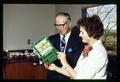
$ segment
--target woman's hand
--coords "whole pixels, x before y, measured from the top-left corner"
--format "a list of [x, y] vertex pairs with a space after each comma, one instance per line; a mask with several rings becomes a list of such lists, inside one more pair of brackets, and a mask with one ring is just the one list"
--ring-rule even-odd
[[56, 65], [52, 63], [53, 64], [46, 65], [48, 64], [44, 64], [45, 68], [53, 71], [57, 69], [57, 66]]
[[56, 52], [59, 54], [57, 56], [59, 60], [60, 60], [63, 65], [66, 65], [67, 63], [66, 56], [67, 55], [61, 52]]

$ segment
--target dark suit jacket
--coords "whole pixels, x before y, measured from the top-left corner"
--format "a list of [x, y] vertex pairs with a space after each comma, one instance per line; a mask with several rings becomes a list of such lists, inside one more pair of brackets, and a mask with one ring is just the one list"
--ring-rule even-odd
[[[76, 35], [71, 32], [71, 34], [68, 40], [68, 43], [67, 44], [65, 54], [66, 52], [67, 62], [70, 64], [68, 65], [72, 65], [70, 66], [74, 68], [76, 64], [81, 52], [84, 47], [84, 43], [83, 45], [81, 38], [77, 35]], [[50, 35], [49, 39], [55, 48], [59, 51], [60, 51], [60, 34], [56, 34], [51, 36]], [[51, 71], [50, 74], [48, 71], [48, 79], [55, 79], [53, 78], [58, 79], [65, 79], [63, 78], [59, 77], [61, 78], [57, 77], [57, 75], [53, 76], [55, 75], [50, 75]], [[61, 67], [62, 66], [59, 60], [58, 59], [53, 62], [54, 63], [58, 66]]]

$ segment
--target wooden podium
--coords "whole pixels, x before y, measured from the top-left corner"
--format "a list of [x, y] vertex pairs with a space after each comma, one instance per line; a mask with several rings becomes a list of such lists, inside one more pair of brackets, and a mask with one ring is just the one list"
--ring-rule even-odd
[[17, 62], [19, 61], [11, 63], [6, 63], [4, 66], [4, 78], [7, 79], [34, 79], [32, 80], [37, 79], [35, 80], [43, 79], [47, 79], [47, 69], [45, 69], [44, 65], [38, 65], [40, 64], [35, 65], [34, 66], [32, 62], [25, 62], [21, 60], [22, 61]]

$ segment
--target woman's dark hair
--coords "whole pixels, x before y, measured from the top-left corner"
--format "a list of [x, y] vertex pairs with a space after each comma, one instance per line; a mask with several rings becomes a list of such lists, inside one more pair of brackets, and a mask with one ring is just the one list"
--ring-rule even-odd
[[94, 16], [83, 18], [84, 19], [79, 19], [77, 22], [77, 23], [79, 26], [83, 26], [88, 34], [89, 36], [90, 37], [94, 37], [92, 38], [99, 39], [100, 37], [100, 35], [101, 37], [104, 31], [103, 24], [99, 16], [96, 15], [92, 15]]

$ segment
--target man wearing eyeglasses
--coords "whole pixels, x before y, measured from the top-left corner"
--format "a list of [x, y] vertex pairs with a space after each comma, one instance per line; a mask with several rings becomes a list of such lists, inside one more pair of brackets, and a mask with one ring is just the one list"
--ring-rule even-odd
[[[71, 18], [69, 14], [65, 12], [61, 12], [56, 15], [55, 24], [54, 24], [58, 32], [58, 33], [49, 37], [49, 39], [52, 43], [53, 45], [58, 51], [66, 53], [67, 60], [68, 62], [71, 66], [72, 67], [74, 68], [79, 57], [82, 50], [84, 46], [80, 37], [78, 36], [80, 35], [77, 35], [71, 32]], [[48, 70], [48, 75], [47, 79], [71, 79], [67, 77], [62, 75], [61, 74], [54, 71], [52, 71]], [[53, 63], [60, 67], [62, 67], [62, 66], [59, 60], [58, 59], [53, 62]]]

